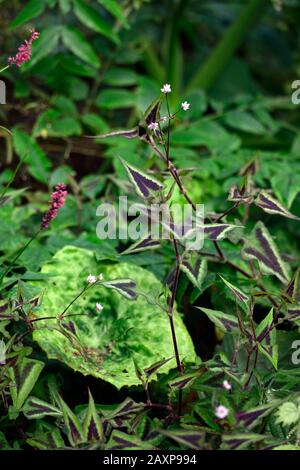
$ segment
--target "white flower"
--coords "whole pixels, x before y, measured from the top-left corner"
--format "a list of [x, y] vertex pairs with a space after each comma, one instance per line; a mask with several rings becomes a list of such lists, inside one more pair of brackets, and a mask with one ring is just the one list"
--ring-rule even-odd
[[99, 313], [100, 312], [104, 309], [103, 308], [102, 304], [98, 303], [96, 303], [96, 309]]
[[104, 277], [102, 273], [101, 272], [98, 276], [98, 280], [101, 281], [103, 281]]
[[162, 116], [164, 117], [160, 117], [162, 118], [160, 119], [162, 123], [165, 123], [167, 121], [167, 117], [166, 116]]
[[190, 106], [190, 102], [189, 104], [187, 101], [181, 103], [181, 108], [185, 111], [189, 110]]
[[171, 85], [169, 84], [164, 84], [162, 88], [161, 87], [161, 92], [166, 93], [164, 94], [171, 93]]
[[154, 132], [158, 130], [159, 128], [159, 126], [157, 122], [153, 122], [148, 125], [148, 129], [153, 130]]
[[228, 415], [229, 411], [225, 406], [221, 405], [220, 404], [217, 408], [216, 406], [215, 413], [216, 417], [220, 419], [223, 419]]
[[224, 380], [222, 386], [223, 384], [223, 388], [227, 390], [231, 390], [232, 387], [230, 383], [226, 380]]
[[96, 276], [95, 276], [91, 274], [89, 274], [89, 275], [86, 280], [88, 280], [86, 281], [90, 284], [96, 283], [97, 279]]

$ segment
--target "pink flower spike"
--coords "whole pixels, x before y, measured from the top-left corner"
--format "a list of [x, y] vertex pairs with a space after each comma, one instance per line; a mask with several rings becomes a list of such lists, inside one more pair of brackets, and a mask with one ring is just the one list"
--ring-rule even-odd
[[46, 229], [48, 228], [50, 223], [57, 215], [59, 209], [64, 205], [66, 196], [67, 196], [67, 189], [65, 184], [61, 183], [56, 185], [55, 190], [52, 194], [51, 197], [51, 204], [50, 208], [44, 215], [42, 219], [41, 226], [42, 229]]
[[219, 405], [215, 410], [215, 414], [217, 418], [222, 419], [226, 418], [229, 412], [229, 411], [225, 406], [221, 405]]
[[8, 62], [9, 65], [15, 65], [19, 67], [20, 67], [31, 59], [32, 49], [32, 43], [36, 40], [38, 39], [39, 35], [40, 34], [33, 29], [30, 30], [31, 35], [29, 39], [30, 40], [25, 40], [25, 41], [18, 49], [18, 50], [17, 54], [13, 57], [9, 57]]

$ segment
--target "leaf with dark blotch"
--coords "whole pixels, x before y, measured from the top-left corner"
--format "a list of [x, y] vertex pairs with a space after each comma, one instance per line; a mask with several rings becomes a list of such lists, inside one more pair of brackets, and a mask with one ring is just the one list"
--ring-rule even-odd
[[136, 288], [136, 284], [133, 280], [129, 279], [114, 279], [116, 280], [107, 281], [102, 283], [102, 285], [108, 288], [114, 289], [129, 300], [133, 300], [137, 297]]
[[88, 138], [92, 138], [97, 139], [95, 138], [103, 139], [113, 137], [117, 137], [119, 136], [124, 137], [128, 139], [133, 139], [138, 137], [139, 135], [139, 131], [138, 127], [135, 127], [135, 128], [128, 130], [122, 130], [114, 131], [109, 133], [101, 134], [93, 136], [84, 136]]
[[201, 259], [197, 253], [190, 253], [188, 258], [182, 262], [181, 266], [181, 270], [184, 272], [195, 287], [201, 290], [203, 282], [207, 273], [207, 259]]
[[222, 280], [234, 295], [238, 301], [243, 302], [247, 304], [249, 300], [249, 297], [238, 288], [232, 284], [220, 275], [218, 276], [220, 276]]
[[160, 432], [167, 437], [188, 448], [196, 450], [200, 450], [203, 448], [205, 433], [204, 431], [200, 431], [189, 429], [177, 429], [169, 431], [161, 430]]
[[106, 446], [106, 450], [150, 450], [155, 448], [149, 446], [149, 442], [144, 442], [136, 436], [125, 433], [118, 430], [114, 430]]
[[283, 260], [270, 234], [262, 222], [258, 222], [255, 226], [249, 238], [244, 245], [242, 252], [245, 258], [257, 260], [261, 269], [265, 273], [275, 275], [282, 283], [287, 283], [289, 279], [289, 267]]
[[144, 408], [144, 405], [141, 403], [137, 403], [133, 400], [131, 398], [127, 398], [124, 402], [119, 405], [115, 410], [106, 412], [107, 411], [103, 411], [103, 415], [104, 414], [106, 419], [108, 420], [120, 418], [125, 419], [136, 415], [141, 412]]
[[86, 442], [100, 442], [103, 438], [103, 429], [101, 421], [96, 409], [94, 400], [89, 390], [89, 403], [83, 425], [83, 432], [84, 438]]
[[278, 346], [276, 340], [276, 330], [277, 329], [273, 328], [274, 318], [273, 307], [269, 313], [261, 322], [256, 329], [256, 337], [258, 344], [258, 349], [271, 363], [277, 370], [278, 360]]
[[238, 426], [242, 426], [243, 428], [245, 427], [250, 429], [256, 425], [260, 419], [261, 419], [269, 414], [274, 408], [274, 404], [273, 402], [271, 406], [270, 404], [257, 407], [249, 410], [238, 412], [236, 415]]
[[292, 279], [288, 285], [285, 291], [284, 297], [293, 302], [297, 299], [299, 288], [300, 270], [300, 266], [296, 271]]
[[63, 414], [64, 424], [65, 422], [66, 431], [70, 444], [74, 447], [79, 443], [83, 442], [83, 434], [82, 427], [77, 417], [71, 410], [61, 397], [59, 397], [59, 402], [61, 410]]
[[196, 373], [188, 374], [184, 375], [177, 378], [169, 382], [170, 387], [174, 389], [181, 390], [191, 385], [194, 380], [199, 376], [199, 372], [194, 372]]
[[235, 450], [233, 449], [249, 448], [249, 446], [265, 439], [266, 439], [267, 436], [256, 434], [238, 433], [240, 434], [223, 434], [222, 439], [223, 443], [227, 445], [230, 449]]
[[300, 305], [293, 307], [289, 307], [287, 310], [288, 315], [289, 317], [288, 319], [292, 321], [296, 321], [300, 319]]
[[205, 308], [201, 307], [195, 307], [203, 311], [214, 324], [223, 331], [229, 333], [238, 328], [238, 319], [232, 315], [229, 315], [221, 311], [218, 311]]
[[251, 203], [253, 199], [252, 195], [245, 191], [240, 190], [236, 185], [233, 185], [230, 189], [228, 198], [226, 199], [229, 201], [239, 203], [249, 204]]
[[53, 416], [58, 417], [62, 415], [62, 412], [55, 406], [37, 398], [32, 396], [28, 398], [22, 410], [25, 416], [29, 419], [40, 419], [46, 416]]
[[154, 100], [147, 109], [144, 114], [144, 119], [146, 123], [146, 125], [148, 125], [154, 122], [158, 122], [160, 118], [159, 119], [159, 114], [161, 103], [161, 98], [158, 98]]
[[139, 240], [121, 253], [121, 255], [130, 254], [140, 252], [151, 249], [155, 249], [160, 247], [160, 241], [152, 238], [151, 235], [148, 235], [142, 239]]
[[74, 322], [70, 321], [69, 322], [63, 323], [62, 324], [63, 327], [72, 334], [75, 335], [76, 335], [76, 331]]
[[23, 358], [22, 361], [18, 362], [15, 366], [10, 367], [8, 371], [10, 376], [11, 382], [11, 395], [13, 402], [13, 404], [17, 410], [20, 410], [36, 382], [45, 364], [43, 362], [27, 358]]
[[294, 215], [290, 212], [277, 200], [266, 191], [261, 191], [255, 201], [255, 204], [267, 213], [279, 215], [292, 219], [296, 220], [300, 220], [297, 216]]
[[204, 227], [204, 234], [207, 239], [212, 240], [220, 240], [224, 238], [228, 232], [236, 228], [241, 228], [239, 227], [234, 225], [226, 224], [206, 224]]
[[174, 358], [172, 357], [165, 359], [157, 362], [151, 366], [145, 369], [144, 370], [145, 375], [149, 378], [152, 374], [156, 373], [161, 367], [172, 359]]
[[125, 168], [129, 178], [133, 185], [138, 195], [143, 198], [146, 199], [153, 196], [157, 193], [163, 191], [164, 185], [154, 178], [146, 174], [137, 168], [129, 164], [122, 159], [120, 159], [123, 164]]

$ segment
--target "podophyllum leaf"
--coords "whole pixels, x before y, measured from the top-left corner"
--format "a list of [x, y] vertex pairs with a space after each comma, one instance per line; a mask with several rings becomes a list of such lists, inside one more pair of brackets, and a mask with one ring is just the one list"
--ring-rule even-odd
[[228, 224], [205, 224], [204, 229], [204, 234], [207, 239], [212, 240], [220, 240], [224, 238], [228, 232], [236, 228], [242, 228], [237, 226]]
[[[109, 382], [119, 388], [123, 386], [140, 385], [134, 369], [133, 356], [142, 369], [149, 368], [152, 364], [174, 355], [174, 350], [170, 330], [168, 316], [158, 307], [148, 302], [147, 297], [151, 297], [153, 292], [163, 292], [163, 285], [152, 273], [136, 265], [125, 263], [100, 265], [92, 251], [72, 246], [67, 246], [57, 252], [51, 261], [42, 267], [42, 274], [52, 274], [50, 278], [34, 281], [34, 285], [44, 292], [40, 310], [35, 310], [35, 316], [42, 318], [34, 324], [33, 337], [46, 352], [49, 357], [60, 361], [85, 375], [91, 375]], [[145, 296], [140, 295], [133, 301], [121, 296], [117, 289], [105, 288], [99, 284], [90, 289], [73, 304], [69, 312], [76, 329], [76, 335], [85, 351], [85, 355], [60, 332], [49, 328], [49, 321], [43, 321], [42, 316], [56, 316], [82, 289], [90, 272], [102, 272], [106, 281], [117, 279], [132, 279], [136, 284], [138, 292], [143, 292]], [[195, 361], [195, 355], [193, 344], [180, 316], [175, 309], [174, 319], [180, 355], [187, 363]], [[176, 367], [176, 362], [173, 358], [158, 371], [163, 374]], [[105, 307], [100, 315], [95, 311], [95, 305], [98, 301]], [[155, 380], [157, 376], [153, 374], [150, 380]], [[88, 315], [74, 315], [84, 313]]]
[[149, 377], [153, 374], [157, 372], [162, 366], [171, 360], [174, 356], [168, 358], [157, 362], [151, 366], [145, 369], [144, 370], [145, 375], [148, 377]]
[[122, 162], [127, 172], [128, 176], [134, 187], [138, 195], [146, 199], [154, 195], [158, 192], [162, 191], [164, 187], [162, 183], [151, 177], [135, 167], [129, 164], [121, 158], [121, 162]]
[[129, 139], [133, 139], [138, 137], [139, 135], [139, 128], [137, 127], [134, 128], [129, 130], [121, 130], [109, 132], [110, 133], [101, 134], [93, 136], [86, 136], [84, 137], [93, 138], [105, 138], [121, 136], [126, 138]]
[[41, 372], [44, 367], [44, 363], [40, 361], [35, 360], [24, 357], [20, 362], [13, 366], [8, 369], [9, 374], [11, 381], [11, 395], [13, 402], [14, 407], [20, 411], [26, 399], [33, 388]]
[[159, 114], [161, 103], [161, 98], [158, 98], [154, 100], [147, 109], [144, 114], [144, 119], [146, 123], [146, 125], [148, 125], [154, 122], [158, 122], [160, 118]]
[[114, 289], [129, 300], [133, 300], [137, 297], [136, 288], [136, 284], [133, 280], [129, 279], [114, 279], [116, 280], [107, 281], [102, 283], [102, 285], [108, 288], [113, 289]]
[[235, 316], [229, 315], [221, 311], [218, 311], [205, 308], [201, 307], [195, 307], [198, 308], [205, 313], [214, 324], [223, 331], [226, 332], [231, 332], [237, 328], [238, 328], [238, 320]]
[[254, 259], [258, 261], [261, 270], [265, 273], [275, 275], [282, 283], [287, 283], [289, 279], [289, 267], [283, 260], [269, 232], [262, 222], [258, 222], [255, 226], [249, 238], [244, 245], [242, 252], [246, 259]]
[[179, 429], [177, 430], [173, 430], [169, 431], [161, 430], [160, 432], [167, 437], [191, 449], [198, 450], [202, 449], [204, 442], [205, 432], [201, 431], [185, 429]]
[[81, 425], [77, 417], [68, 406], [60, 396], [59, 399], [59, 403], [63, 416], [65, 427], [66, 433], [68, 437], [70, 444], [74, 447], [79, 443], [83, 442], [83, 430]]
[[294, 215], [285, 208], [278, 200], [273, 197], [266, 191], [261, 191], [255, 201], [255, 204], [266, 212], [271, 214], [275, 214], [283, 216], [292, 219], [296, 220], [300, 220], [297, 216]]
[[300, 270], [300, 266], [296, 271], [292, 279], [288, 285], [285, 291], [285, 296], [287, 296], [290, 301], [295, 301], [297, 298], [299, 290]]
[[91, 393], [89, 390], [89, 403], [83, 425], [83, 433], [85, 441], [90, 442], [100, 442], [103, 438], [103, 429], [101, 421], [96, 409], [94, 401]]
[[271, 403], [273, 404], [269, 404], [261, 406], [248, 410], [240, 412], [239, 411], [236, 415], [238, 425], [250, 429], [254, 427], [258, 422], [261, 419], [266, 416], [273, 410], [275, 406], [274, 402]]
[[283, 424], [284, 426], [288, 426], [295, 423], [299, 422], [300, 418], [300, 410], [298, 406], [294, 403], [292, 402], [286, 402], [281, 405], [276, 413], [277, 417], [276, 418], [276, 422], [279, 424]]
[[267, 438], [267, 436], [251, 433], [240, 433], [238, 434], [223, 434], [222, 439], [223, 443], [227, 445], [231, 450], [238, 449], [247, 448], [252, 444], [254, 444]]
[[222, 280], [231, 291], [237, 299], [239, 301], [243, 302], [247, 304], [249, 300], [249, 297], [238, 288], [232, 284], [220, 275], [219, 275]]
[[256, 327], [256, 337], [258, 344], [259, 351], [270, 361], [273, 366], [277, 369], [278, 359], [278, 346], [276, 343], [276, 328], [271, 328], [274, 322], [274, 318], [273, 307], [269, 313], [260, 324]]
[[149, 447], [149, 442], [144, 442], [136, 436], [127, 434], [121, 431], [115, 430], [112, 434], [106, 446], [106, 450], [150, 450], [155, 448], [153, 446]]
[[139, 240], [133, 244], [128, 248], [121, 253], [121, 255], [130, 254], [140, 252], [151, 249], [155, 249], [160, 247], [160, 241], [152, 238], [151, 235], [147, 235], [147, 236]]
[[25, 416], [29, 419], [40, 419], [46, 416], [55, 416], [57, 417], [62, 415], [61, 410], [55, 406], [38, 398], [31, 396], [27, 400], [22, 410]]
[[203, 282], [207, 273], [207, 259], [201, 259], [196, 253], [192, 253], [189, 258], [183, 261], [181, 265], [181, 269], [187, 276], [194, 286], [201, 290]]

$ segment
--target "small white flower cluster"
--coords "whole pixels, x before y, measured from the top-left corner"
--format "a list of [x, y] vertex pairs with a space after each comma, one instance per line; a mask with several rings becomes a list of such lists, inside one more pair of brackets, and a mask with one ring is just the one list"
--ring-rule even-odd
[[97, 276], [90, 274], [89, 275], [86, 280], [89, 284], [93, 284], [97, 282], [98, 281], [102, 281], [103, 279], [103, 275], [102, 273]]

